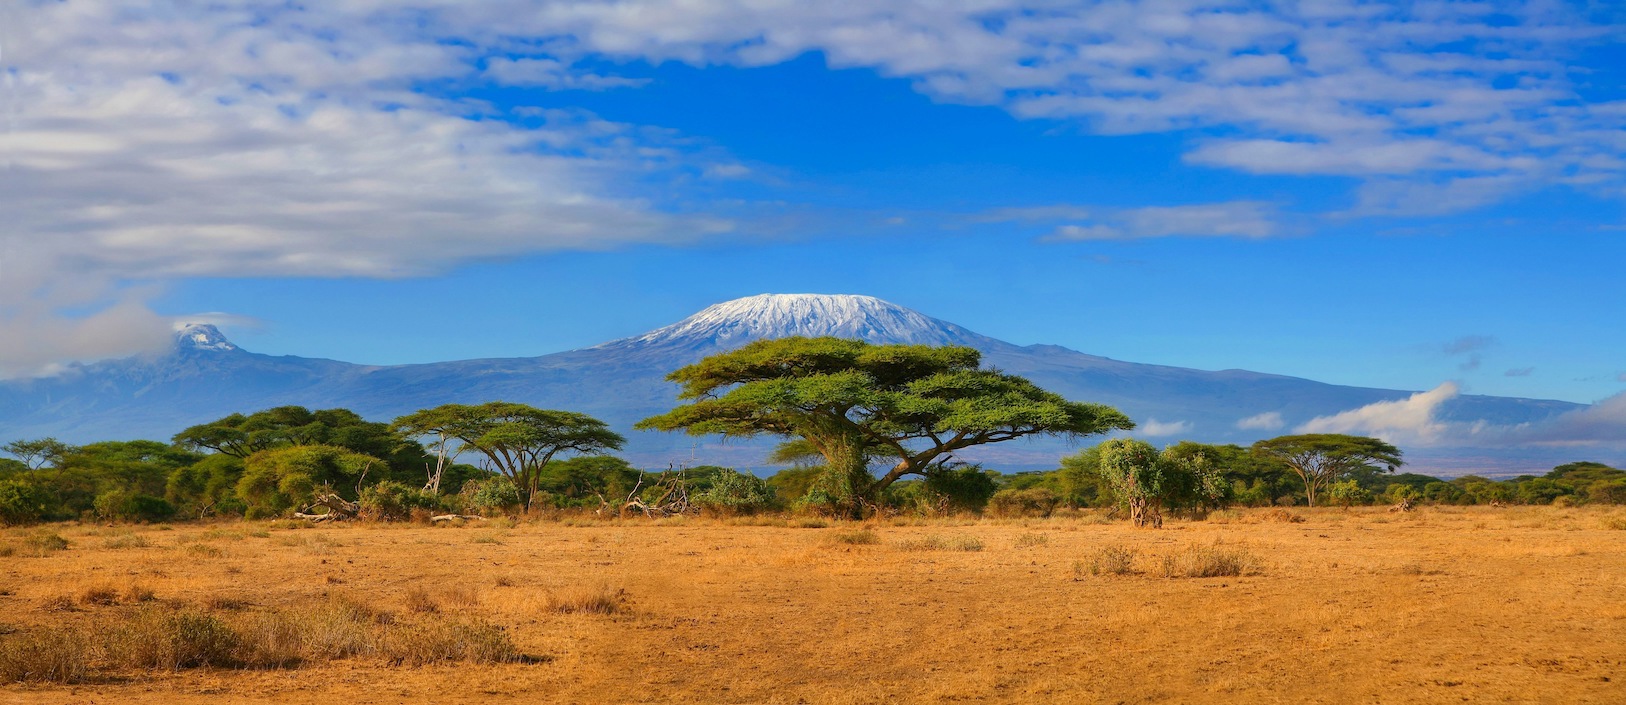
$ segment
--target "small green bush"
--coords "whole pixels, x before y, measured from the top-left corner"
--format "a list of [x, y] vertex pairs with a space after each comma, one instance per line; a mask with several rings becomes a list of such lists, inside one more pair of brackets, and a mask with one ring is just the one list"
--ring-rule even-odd
[[44, 490], [32, 483], [17, 479], [0, 480], [0, 525], [24, 525], [40, 522], [47, 512], [49, 497]]
[[383, 481], [366, 487], [361, 491], [359, 501], [362, 517], [378, 521], [410, 521], [414, 509], [433, 510], [441, 508], [441, 498], [432, 492], [407, 486], [393, 481]]
[[39, 530], [28, 535], [22, 539], [21, 546], [26, 553], [38, 557], [42, 557], [68, 548], [70, 543], [58, 533], [43, 530]]
[[987, 513], [997, 517], [1049, 517], [1059, 504], [1059, 499], [1051, 490], [1043, 488], [1032, 488], [1023, 490], [1008, 489], [999, 491], [990, 498], [987, 508]]
[[778, 498], [765, 480], [758, 477], [726, 469], [713, 477], [710, 486], [692, 496], [693, 503], [708, 512], [728, 516], [757, 513], [774, 507]]
[[518, 507], [521, 502], [520, 492], [513, 482], [503, 476], [480, 480], [472, 480], [465, 483], [461, 492], [464, 505], [468, 508], [478, 512], [507, 511]]

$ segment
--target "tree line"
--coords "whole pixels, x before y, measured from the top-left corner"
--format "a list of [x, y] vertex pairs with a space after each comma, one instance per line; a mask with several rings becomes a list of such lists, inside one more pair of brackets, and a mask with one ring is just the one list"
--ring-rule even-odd
[[1079, 438], [1132, 431], [1135, 423], [1112, 407], [1066, 400], [1019, 376], [983, 368], [976, 350], [953, 346], [880, 345], [835, 338], [791, 338], [753, 343], [674, 371], [668, 378], [682, 386], [676, 409], [640, 422], [637, 428], [734, 437], [772, 436], [782, 440], [770, 461], [791, 466], [765, 479], [714, 465], [649, 474], [612, 455], [626, 440], [590, 415], [499, 401], [473, 405], [449, 404], [408, 414], [388, 423], [368, 421], [346, 409], [311, 410], [294, 405], [230, 416], [182, 430], [169, 441], [110, 441], [74, 446], [51, 439], [17, 440], [0, 447], [10, 458], [0, 458], [0, 522], [11, 524], [64, 519], [151, 521], [222, 516], [259, 518], [289, 515], [328, 493], [360, 505], [365, 516], [403, 520], [418, 512], [512, 512], [657, 506], [679, 492], [684, 509], [729, 513], [790, 510], [853, 517], [895, 512], [1047, 515], [1059, 509], [1117, 506], [1136, 524], [1160, 524], [1164, 512], [1191, 513], [1232, 505], [1339, 504], [1410, 501], [1459, 504], [1626, 503], [1626, 472], [1596, 462], [1567, 463], [1544, 475], [1497, 481], [1475, 476], [1444, 479], [1397, 471], [1403, 464], [1402, 451], [1378, 439], [1335, 434], [1287, 435], [1247, 447], [1180, 442], [1161, 449], [1134, 438], [1113, 438], [1063, 458], [1056, 470], [1007, 474], [958, 460], [957, 451], [1036, 436]]

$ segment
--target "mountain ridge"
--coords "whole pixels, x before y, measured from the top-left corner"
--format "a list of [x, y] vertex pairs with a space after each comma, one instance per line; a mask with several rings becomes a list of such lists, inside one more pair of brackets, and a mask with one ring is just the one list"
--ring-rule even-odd
[[[74, 365], [55, 378], [0, 382], [0, 434], [7, 438], [52, 435], [74, 442], [142, 437], [165, 439], [186, 426], [227, 415], [288, 404], [319, 408], [344, 406], [376, 421], [447, 402], [474, 403], [498, 399], [591, 413], [630, 437], [626, 457], [648, 466], [662, 466], [676, 455], [705, 452], [705, 461], [759, 468], [768, 444], [687, 437], [630, 430], [637, 420], [672, 408], [678, 388], [664, 379], [671, 370], [761, 337], [836, 334], [882, 343], [961, 344], [981, 350], [985, 364], [1025, 377], [1068, 398], [1114, 405], [1142, 424], [1142, 434], [1155, 430], [1171, 434], [1161, 439], [1243, 443], [1285, 431], [1307, 420], [1378, 402], [1403, 400], [1414, 392], [1330, 385], [1300, 378], [1242, 370], [1207, 371], [1120, 361], [1047, 344], [1017, 346], [876, 298], [855, 295], [765, 294], [718, 303], [671, 325], [590, 347], [531, 357], [482, 359], [380, 366], [295, 356], [271, 356], [240, 349], [209, 323], [178, 326], [174, 349], [166, 355]], [[1580, 406], [1560, 401], [1466, 396], [1454, 399], [1445, 413], [1515, 422], [1540, 420]], [[1059, 442], [1035, 441], [994, 446], [967, 457], [1014, 467], [1044, 467], [1068, 448]], [[1250, 430], [1237, 427], [1242, 420], [1261, 414], [1278, 414], [1280, 428]]]

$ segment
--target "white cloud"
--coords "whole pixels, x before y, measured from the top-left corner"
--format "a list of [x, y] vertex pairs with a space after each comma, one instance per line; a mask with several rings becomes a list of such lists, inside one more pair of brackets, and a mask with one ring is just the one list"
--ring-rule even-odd
[[1241, 419], [1236, 424], [1236, 428], [1244, 430], [1258, 430], [1273, 431], [1281, 429], [1286, 425], [1281, 413], [1274, 412], [1267, 412]]
[[1437, 420], [1437, 411], [1443, 403], [1458, 396], [1460, 390], [1455, 383], [1447, 382], [1429, 391], [1416, 393], [1403, 400], [1379, 402], [1333, 415], [1315, 418], [1295, 429], [1299, 433], [1334, 433], [1376, 436], [1392, 443], [1411, 443], [1423, 445], [1432, 445], [1444, 439], [1448, 430], [1447, 425]]
[[1273, 205], [1249, 200], [1217, 203], [1133, 208], [1088, 208], [1077, 206], [1052, 206], [1023, 209], [998, 209], [974, 216], [976, 222], [1088, 220], [1057, 225], [1045, 239], [1053, 241], [1123, 240], [1172, 237], [1214, 237], [1265, 238], [1281, 234]]
[[532, 86], [554, 89], [604, 90], [613, 88], [636, 87], [646, 85], [650, 80], [602, 75], [577, 69], [555, 59], [545, 57], [512, 59], [504, 57], [497, 57], [488, 60], [484, 75], [497, 83], [515, 86]]
[[1146, 422], [1138, 427], [1137, 431], [1142, 435], [1150, 437], [1157, 437], [1172, 436], [1189, 432], [1192, 428], [1192, 424], [1187, 421], [1161, 422], [1149, 417]]
[[[8, 128], [0, 136], [6, 169], [0, 171], [0, 323], [11, 341], [0, 376], [47, 370], [52, 363], [142, 351], [168, 339], [168, 323], [148, 310], [127, 282], [198, 276], [400, 276], [436, 271], [469, 259], [562, 249], [597, 249], [638, 242], [681, 242], [731, 229], [724, 217], [683, 214], [635, 188], [644, 175], [689, 167], [691, 147], [667, 133], [568, 111], [528, 111], [523, 122], [506, 120], [484, 105], [413, 90], [422, 81], [472, 79], [482, 46], [443, 41], [439, 28], [402, 20], [411, 9], [347, 3], [241, 3], [171, 9], [168, 4], [66, 3], [8, 5], [1, 24]], [[551, 73], [563, 83], [600, 80], [560, 66]], [[505, 28], [496, 23], [478, 29], [494, 37]], [[510, 74], [539, 68], [508, 64]]]
[[1494, 424], [1484, 420], [1460, 421], [1442, 420], [1441, 408], [1459, 396], [1458, 385], [1448, 382], [1430, 391], [1416, 393], [1403, 400], [1379, 402], [1330, 416], [1316, 418], [1295, 429], [1300, 433], [1343, 433], [1375, 436], [1396, 444], [1439, 447], [1581, 446], [1626, 449], [1626, 392], [1541, 421], [1512, 425]]

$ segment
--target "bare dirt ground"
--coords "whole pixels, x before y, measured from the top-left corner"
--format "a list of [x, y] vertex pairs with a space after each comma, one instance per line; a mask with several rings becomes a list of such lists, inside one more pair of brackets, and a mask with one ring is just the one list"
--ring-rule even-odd
[[[1144, 531], [1091, 516], [1040, 520], [884, 522], [807, 527], [707, 520], [521, 523], [513, 527], [370, 525], [282, 528], [257, 522], [161, 527], [49, 526], [71, 542], [66, 551], [0, 558], [0, 626], [22, 632], [44, 625], [92, 625], [132, 606], [84, 604], [83, 593], [97, 586], [149, 588], [158, 599], [229, 612], [297, 607], [335, 594], [402, 612], [427, 593], [441, 611], [466, 612], [502, 626], [533, 663], [393, 666], [381, 658], [358, 656], [285, 670], [100, 673], [86, 685], [0, 685], [0, 703], [430, 702], [621, 703], [658, 702], [781, 703], [961, 702], [1191, 703], [1626, 703], [1626, 532], [1620, 510], [1442, 507], [1395, 515], [1379, 509], [1294, 511], [1304, 522], [1272, 521], [1268, 510], [1246, 510]], [[1164, 577], [1162, 559], [1196, 547], [1238, 551], [1253, 559], [1252, 575], [1206, 578]], [[549, 605], [582, 591], [620, 596], [621, 610], [611, 614], [559, 613]], [[1092, 575], [1089, 567], [1107, 546], [1135, 552], [1129, 573]], [[0, 538], [20, 541], [27, 531], [13, 529]]]

